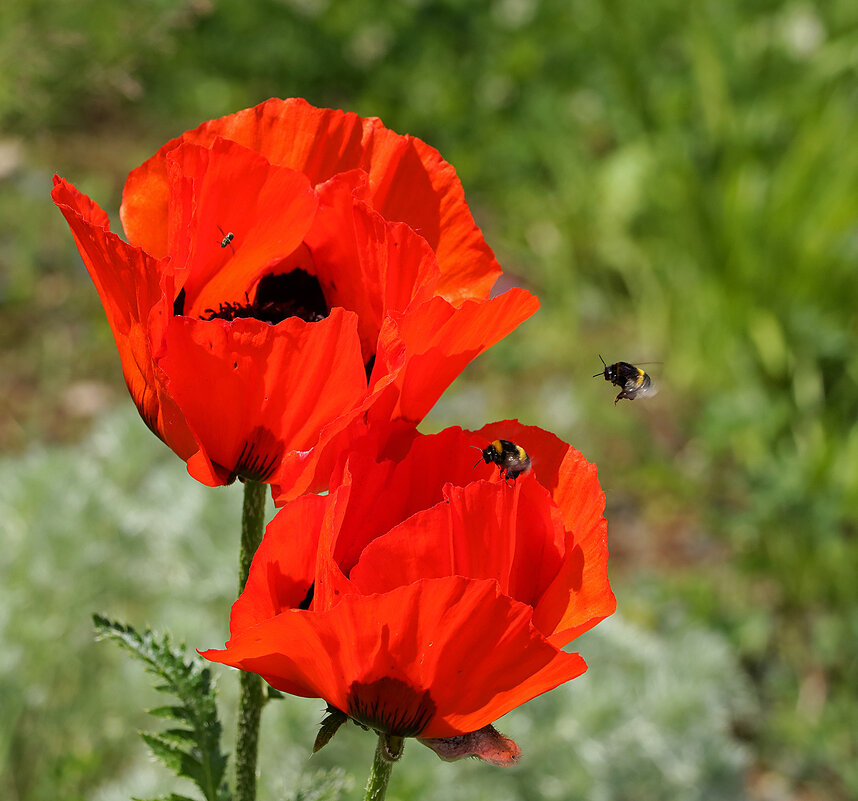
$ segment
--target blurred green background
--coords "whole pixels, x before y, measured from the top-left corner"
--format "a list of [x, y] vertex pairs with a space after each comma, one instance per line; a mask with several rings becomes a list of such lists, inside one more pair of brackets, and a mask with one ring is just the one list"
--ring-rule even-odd
[[[433, 411], [423, 430], [513, 417], [554, 430], [598, 464], [605, 492], [618, 615], [579, 641], [592, 670], [586, 676], [508, 716], [499, 726], [525, 748], [524, 764], [510, 773], [476, 764], [448, 766], [415, 744], [394, 772], [392, 799], [848, 799], [858, 797], [858, 76], [858, 5], [854, 2], [555, 0], [340, 2], [324, 0], [75, 0], [5, 0], [0, 11], [0, 795], [13, 801], [127, 798], [178, 789], [134, 734], [157, 699], [141, 669], [110, 644], [92, 642], [91, 611], [172, 630], [195, 648], [222, 644], [233, 594], [239, 490], [205, 490], [184, 475], [184, 466], [151, 436], [131, 409], [100, 304], [49, 192], [56, 171], [100, 202], [115, 222], [125, 174], [180, 131], [272, 96], [302, 96], [317, 105], [355, 110], [432, 143], [457, 167], [473, 211], [510, 278], [540, 295], [542, 311], [468, 369]], [[289, 699], [265, 710], [263, 789], [269, 798], [358, 797], [371, 758], [372, 738], [353, 728], [308, 762], [321, 704]], [[614, 388], [593, 377], [605, 360], [651, 361], [659, 396], [613, 406]], [[220, 681], [227, 717], [236, 681], [224, 670]]]

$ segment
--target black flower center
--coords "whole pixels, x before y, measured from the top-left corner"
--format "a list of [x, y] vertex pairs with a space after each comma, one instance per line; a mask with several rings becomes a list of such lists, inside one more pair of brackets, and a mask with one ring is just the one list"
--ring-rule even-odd
[[231, 302], [221, 304], [217, 310], [209, 308], [201, 319], [208, 320], [219, 319], [230, 320], [241, 318], [252, 318], [272, 324], [276, 324], [290, 317], [298, 317], [308, 322], [314, 322], [324, 319], [330, 312], [320, 285], [316, 277], [299, 268], [284, 274], [269, 274], [262, 277], [257, 285], [253, 301], [245, 294], [245, 304]]

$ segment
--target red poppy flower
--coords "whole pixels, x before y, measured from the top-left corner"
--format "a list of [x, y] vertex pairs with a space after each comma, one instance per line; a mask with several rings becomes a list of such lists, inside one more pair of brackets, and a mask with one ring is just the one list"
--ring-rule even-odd
[[[269, 525], [252, 565], [246, 588], [231, 610], [230, 638], [224, 649], [204, 652], [206, 658], [259, 674], [274, 687], [299, 696], [320, 697], [358, 722], [394, 736], [447, 739], [479, 731], [514, 707], [581, 674], [587, 667], [580, 656], [559, 649], [614, 611], [615, 601], [608, 582], [604, 499], [595, 470], [577, 451], [547, 432], [508, 420], [471, 433], [455, 428], [428, 437], [402, 428], [384, 443], [369, 436], [336, 468], [328, 496], [305, 496], [286, 504]], [[512, 481], [502, 478], [495, 464], [474, 463], [475, 451], [502, 437], [526, 448], [533, 468]]]
[[534, 297], [520, 288], [489, 300], [488, 293], [500, 270], [469, 211], [453, 168], [424, 142], [386, 130], [378, 120], [309, 106], [304, 100], [273, 100], [204, 125], [169, 142], [127, 178], [120, 214], [128, 242], [110, 231], [107, 214], [65, 180], [56, 177], [53, 198], [64, 214], [105, 307], [129, 390], [145, 422], [185, 461], [194, 478], [214, 486], [240, 477], [282, 485], [286, 462], [307, 474], [299, 493], [319, 477], [316, 462], [328, 441], [341, 446], [357, 420], [420, 419], [468, 361], [511, 331], [539, 305]]

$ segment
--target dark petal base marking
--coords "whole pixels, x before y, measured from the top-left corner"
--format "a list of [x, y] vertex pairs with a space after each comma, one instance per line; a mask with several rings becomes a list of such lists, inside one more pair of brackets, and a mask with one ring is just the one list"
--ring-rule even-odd
[[370, 683], [353, 682], [349, 689], [348, 714], [356, 721], [377, 731], [400, 737], [416, 737], [424, 730], [436, 713], [436, 707], [428, 690], [421, 692], [405, 682], [396, 678], [386, 677]]
[[229, 483], [233, 482], [236, 478], [264, 483], [273, 476], [281, 461], [284, 450], [283, 443], [278, 441], [271, 431], [261, 426], [257, 426], [250, 434], [249, 438], [245, 441], [235, 467], [231, 470]]

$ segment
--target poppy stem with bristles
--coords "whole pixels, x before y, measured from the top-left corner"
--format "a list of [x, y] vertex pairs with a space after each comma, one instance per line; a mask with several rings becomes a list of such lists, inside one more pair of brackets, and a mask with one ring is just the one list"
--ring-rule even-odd
[[401, 757], [404, 746], [404, 738], [381, 733], [378, 738], [378, 742], [374, 757], [373, 763], [366, 787], [365, 801], [384, 801], [390, 776], [392, 771], [393, 763]]
[[[240, 693], [235, 756], [236, 801], [256, 801], [256, 771], [259, 731], [261, 712], [264, 701], [261, 677], [254, 673], [240, 672]], [[262, 539], [264, 528], [267, 491], [268, 485], [247, 480], [244, 485], [244, 494], [239, 565], [239, 595], [243, 590], [248, 577], [252, 559]]]

